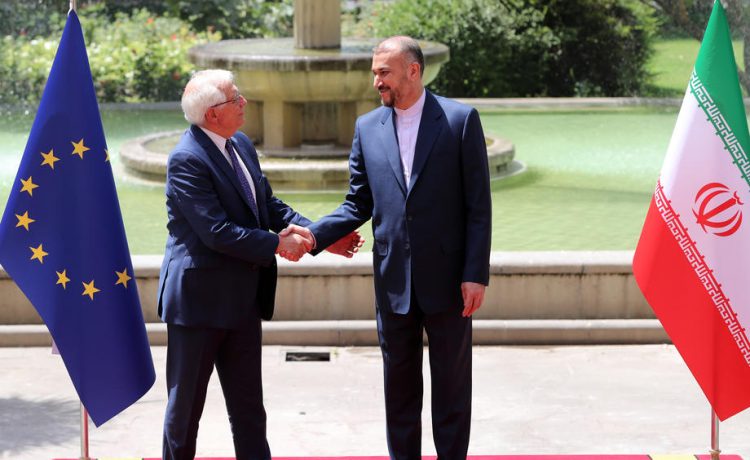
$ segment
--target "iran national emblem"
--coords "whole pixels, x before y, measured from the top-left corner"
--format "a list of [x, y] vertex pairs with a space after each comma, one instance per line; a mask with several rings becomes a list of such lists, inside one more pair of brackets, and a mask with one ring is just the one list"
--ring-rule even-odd
[[730, 236], [738, 230], [742, 222], [742, 203], [736, 191], [732, 192], [726, 185], [716, 182], [705, 184], [695, 196], [695, 206], [693, 211], [698, 223], [705, 233], [709, 232], [722, 237]]

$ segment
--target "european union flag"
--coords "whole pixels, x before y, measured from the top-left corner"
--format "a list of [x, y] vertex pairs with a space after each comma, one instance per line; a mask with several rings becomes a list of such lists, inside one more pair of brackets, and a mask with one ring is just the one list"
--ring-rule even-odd
[[0, 225], [0, 262], [35, 307], [46, 324], [58, 348], [81, 401], [97, 426], [105, 422], [138, 400], [153, 385], [155, 374], [141, 310], [112, 171], [80, 24], [75, 12], [70, 12], [62, 37]]

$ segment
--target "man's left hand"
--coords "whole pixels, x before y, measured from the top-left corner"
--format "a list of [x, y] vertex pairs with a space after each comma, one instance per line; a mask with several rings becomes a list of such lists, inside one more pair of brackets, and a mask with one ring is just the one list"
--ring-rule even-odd
[[350, 258], [361, 248], [365, 240], [364, 239], [357, 230], [355, 230], [334, 243], [326, 249], [328, 252]]
[[483, 302], [485, 290], [485, 285], [479, 283], [469, 282], [462, 282], [461, 288], [464, 306], [462, 314], [463, 317], [470, 317], [474, 312], [480, 308]]

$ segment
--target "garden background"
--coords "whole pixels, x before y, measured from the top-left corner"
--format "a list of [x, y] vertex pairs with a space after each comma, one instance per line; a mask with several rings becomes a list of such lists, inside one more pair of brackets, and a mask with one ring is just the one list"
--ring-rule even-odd
[[[679, 98], [684, 93], [699, 45], [694, 29], [702, 31], [712, 1], [578, 0], [397, 0], [387, 1], [342, 0], [342, 35], [355, 37], [384, 36], [401, 33], [449, 44], [452, 58], [429, 88], [446, 96], [466, 98], [608, 97]], [[627, 108], [485, 109], [480, 113], [486, 132], [508, 138], [516, 145], [516, 158], [527, 166], [524, 174], [493, 182], [493, 250], [585, 250], [634, 249], [676, 116], [674, 98], [656, 104]], [[131, 251], [138, 254], [161, 254], [166, 236], [163, 187], [128, 181], [116, 156], [122, 142], [155, 131], [181, 129], [187, 126], [178, 109], [141, 110], [150, 103], [176, 100], [195, 66], [187, 59], [187, 50], [194, 45], [224, 38], [289, 36], [292, 32], [292, 0], [99, 0], [78, 2], [91, 66], [113, 162]], [[67, 0], [10, 0], [0, 4], [0, 107], [6, 121], [0, 129], [0, 203], [5, 203], [59, 40], [68, 4]], [[342, 200], [343, 193], [281, 193], [281, 197], [313, 220], [329, 212]], [[744, 26], [742, 10], [749, 2], [739, 1], [728, 3], [736, 37], [735, 52], [743, 77]], [[362, 232], [371, 241], [368, 224]]]

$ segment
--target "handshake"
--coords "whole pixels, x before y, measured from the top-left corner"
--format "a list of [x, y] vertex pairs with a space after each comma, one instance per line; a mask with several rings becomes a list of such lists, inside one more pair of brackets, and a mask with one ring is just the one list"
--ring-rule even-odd
[[[293, 224], [291, 224], [279, 233], [279, 243], [275, 253], [288, 260], [295, 262], [299, 260], [304, 254], [312, 250], [315, 246], [315, 240], [313, 235], [309, 229]], [[350, 258], [361, 248], [364, 242], [364, 238], [355, 230], [329, 246], [326, 250], [332, 253], [344, 256]]]

